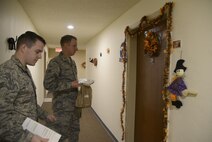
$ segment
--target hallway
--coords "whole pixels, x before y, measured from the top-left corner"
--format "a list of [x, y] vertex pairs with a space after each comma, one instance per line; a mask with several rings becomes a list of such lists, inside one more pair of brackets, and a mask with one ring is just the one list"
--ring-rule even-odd
[[[82, 118], [80, 120], [80, 133], [79, 142], [115, 142], [108, 133], [102, 125], [97, 117], [95, 113], [92, 109], [93, 108], [84, 108], [82, 111]], [[51, 106], [52, 103], [50, 102], [44, 102], [42, 106], [43, 109], [50, 113], [52, 113]]]

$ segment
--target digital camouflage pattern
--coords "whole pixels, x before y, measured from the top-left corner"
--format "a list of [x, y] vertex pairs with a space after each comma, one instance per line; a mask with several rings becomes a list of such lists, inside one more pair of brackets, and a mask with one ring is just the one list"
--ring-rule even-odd
[[2, 142], [6, 141], [13, 142], [30, 142], [33, 135], [27, 131], [23, 131], [22, 125], [23, 121], [28, 117], [35, 120], [39, 118], [44, 119], [47, 117], [47, 113], [42, 110], [37, 104], [35, 88], [29, 69], [25, 66], [23, 66], [19, 60], [12, 56], [11, 59], [0, 65], [0, 141]]
[[75, 62], [70, 58], [72, 57], [65, 57], [61, 51], [60, 54], [51, 60], [48, 65], [44, 79], [44, 87], [48, 90], [53, 93], [53, 97], [52, 104], [54, 114], [57, 118], [56, 122], [52, 123], [49, 127], [53, 129], [62, 135], [61, 142], [68, 138], [70, 142], [77, 142], [80, 129], [79, 122], [80, 114], [80, 110], [77, 108], [75, 106], [78, 90], [77, 88], [71, 88], [71, 82], [77, 80], [77, 70]]

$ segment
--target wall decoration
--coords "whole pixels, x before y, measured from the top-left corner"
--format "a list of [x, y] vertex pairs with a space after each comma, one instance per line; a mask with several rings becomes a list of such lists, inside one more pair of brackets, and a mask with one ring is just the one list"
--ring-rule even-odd
[[84, 62], [80, 65], [85, 69], [86, 67], [86, 62]]
[[180, 48], [181, 46], [181, 40], [175, 40], [177, 41], [173, 41], [173, 48]]
[[121, 44], [120, 51], [120, 55], [119, 62], [123, 62], [123, 63], [127, 62], [127, 55], [126, 44], [126, 40]]
[[107, 54], [111, 53], [110, 52], [110, 48], [107, 48]]
[[183, 105], [180, 99], [178, 98], [181, 97], [192, 96], [196, 96], [197, 94], [196, 92], [189, 90], [188, 90], [186, 85], [183, 79], [184, 78], [184, 74], [187, 68], [182, 64], [186, 61], [182, 59], [179, 59], [176, 64], [176, 67], [174, 71], [175, 75], [174, 74], [173, 80], [169, 86], [166, 88], [168, 89], [171, 102], [172, 105], [179, 109]]
[[94, 66], [97, 66], [97, 58], [90, 58], [90, 62], [94, 64]]
[[17, 39], [18, 37], [16, 35], [16, 41], [14, 38], [10, 37], [7, 39], [8, 46], [9, 50], [16, 50], [16, 45]]

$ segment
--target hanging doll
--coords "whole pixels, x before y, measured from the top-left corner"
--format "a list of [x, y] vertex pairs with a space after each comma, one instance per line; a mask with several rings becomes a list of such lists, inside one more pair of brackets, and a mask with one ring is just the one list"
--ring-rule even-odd
[[175, 73], [175, 75], [172, 82], [171, 83], [167, 88], [170, 93], [170, 97], [172, 105], [176, 106], [176, 108], [180, 108], [183, 104], [182, 103], [179, 99], [179, 97], [185, 97], [189, 95], [191, 96], [195, 96], [198, 94], [196, 93], [188, 90], [186, 85], [183, 79], [184, 75], [185, 72], [187, 68], [184, 65], [183, 67], [183, 63], [186, 62], [182, 59], [179, 59], [176, 64], [176, 67], [174, 71]]

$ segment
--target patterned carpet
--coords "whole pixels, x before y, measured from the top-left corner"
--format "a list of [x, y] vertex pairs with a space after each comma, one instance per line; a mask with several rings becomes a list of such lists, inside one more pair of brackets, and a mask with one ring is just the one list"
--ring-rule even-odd
[[[79, 142], [114, 142], [113, 138], [109, 135], [98, 119], [94, 112], [91, 108], [84, 108], [82, 112], [82, 118], [80, 120], [80, 130], [81, 128]], [[52, 103], [50, 102], [45, 102], [44, 104], [43, 102], [42, 108], [47, 111], [47, 112], [52, 113], [51, 106]]]

